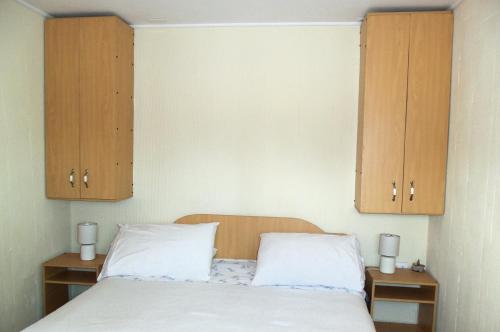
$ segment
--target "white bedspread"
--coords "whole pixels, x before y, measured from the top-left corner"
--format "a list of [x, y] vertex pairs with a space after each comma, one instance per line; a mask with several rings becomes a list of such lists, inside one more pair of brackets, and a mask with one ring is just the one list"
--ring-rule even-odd
[[247, 287], [236, 285], [209, 283], [166, 282], [158, 281], [142, 281], [118, 278], [109, 278], [100, 282], [62, 307], [25, 330], [31, 332], [80, 331], [84, 332], [103, 331], [286, 331], [375, 332], [374, 326], [361, 296], [354, 294], [316, 290], [288, 289], [265, 287]]

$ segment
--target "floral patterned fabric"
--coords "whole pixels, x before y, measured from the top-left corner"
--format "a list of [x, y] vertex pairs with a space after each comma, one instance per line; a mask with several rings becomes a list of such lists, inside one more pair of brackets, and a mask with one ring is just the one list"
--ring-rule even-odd
[[246, 286], [250, 286], [256, 270], [256, 261], [254, 260], [219, 259], [213, 259], [212, 265], [210, 283], [219, 283], [237, 285]]

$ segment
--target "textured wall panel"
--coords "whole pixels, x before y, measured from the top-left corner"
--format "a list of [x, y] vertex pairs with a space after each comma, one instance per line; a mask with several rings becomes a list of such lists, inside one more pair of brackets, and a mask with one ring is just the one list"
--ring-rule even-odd
[[500, 302], [500, 285], [498, 281], [500, 262], [498, 255], [500, 251], [500, 110], [500, 2], [496, 0], [482, 1], [466, 0], [455, 10], [455, 19], [449, 153], [447, 185], [446, 212], [445, 217], [432, 217], [429, 225], [428, 262], [431, 270], [441, 284], [438, 324], [438, 331], [446, 332], [471, 331], [491, 332], [500, 331]]
[[0, 32], [2, 39], [0, 58], [0, 261], [0, 331], [18, 331], [42, 316], [42, 283], [41, 262], [70, 248], [70, 210], [68, 202], [50, 201], [45, 198], [44, 163], [43, 68], [43, 18], [11, 0], [1, 0], [0, 5]]

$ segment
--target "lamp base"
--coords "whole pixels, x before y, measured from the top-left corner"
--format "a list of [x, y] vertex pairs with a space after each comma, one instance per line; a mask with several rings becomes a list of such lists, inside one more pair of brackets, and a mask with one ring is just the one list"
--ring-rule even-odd
[[81, 245], [81, 249], [80, 256], [81, 260], [87, 261], [94, 260], [96, 257], [96, 253], [95, 244], [90, 244], [86, 245]]
[[392, 256], [381, 256], [380, 259], [380, 265], [379, 269], [381, 273], [388, 274], [393, 274], [395, 273], [395, 269], [396, 257]]

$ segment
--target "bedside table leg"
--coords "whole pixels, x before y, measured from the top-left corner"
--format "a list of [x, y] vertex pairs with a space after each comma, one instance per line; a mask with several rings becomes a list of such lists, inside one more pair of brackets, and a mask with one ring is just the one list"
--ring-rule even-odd
[[434, 304], [422, 304], [422, 302], [419, 306], [418, 320], [418, 324], [422, 326], [425, 326], [427, 332], [428, 331], [434, 331], [433, 326], [434, 328]]

